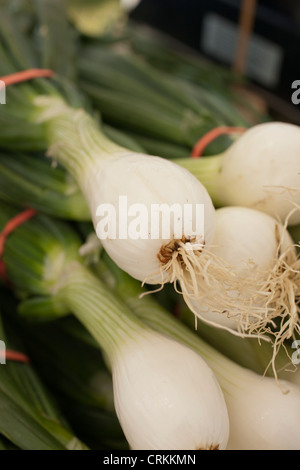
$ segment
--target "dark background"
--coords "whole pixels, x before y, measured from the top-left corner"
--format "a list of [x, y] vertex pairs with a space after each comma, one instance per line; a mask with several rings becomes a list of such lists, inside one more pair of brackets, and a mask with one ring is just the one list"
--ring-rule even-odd
[[[260, 58], [255, 63], [255, 50], [252, 55], [252, 64], [249, 70], [245, 69], [245, 74], [251, 83], [252, 87], [265, 99], [272, 109], [292, 120], [300, 123], [300, 106], [294, 105], [291, 101], [292, 90], [291, 85], [294, 80], [300, 80], [300, 0], [258, 0], [252, 36], [264, 41], [277, 51], [279, 56], [275, 74], [268, 66], [270, 59], [270, 54], [266, 48]], [[205, 45], [205, 38], [208, 15], [213, 15], [222, 21], [228, 21], [238, 29], [240, 10], [243, 0], [143, 0], [131, 14], [132, 18], [152, 26], [174, 37], [215, 62], [231, 67], [234, 62], [227, 57], [234, 52], [225, 49], [230, 45], [219, 38], [219, 44], [215, 44], [215, 51], [208, 51]], [[263, 80], [260, 76], [269, 76], [269, 80]]]

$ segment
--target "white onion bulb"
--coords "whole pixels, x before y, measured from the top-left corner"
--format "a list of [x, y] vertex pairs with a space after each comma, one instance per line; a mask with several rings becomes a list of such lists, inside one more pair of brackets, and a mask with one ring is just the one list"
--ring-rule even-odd
[[[170, 207], [174, 204], [178, 204], [182, 207], [186, 204], [204, 204], [204, 229], [201, 233], [197, 233], [197, 239], [195, 243], [211, 243], [214, 235], [215, 223], [215, 210], [207, 191], [201, 183], [191, 174], [186, 170], [175, 164], [163, 158], [135, 153], [128, 153], [111, 159], [100, 165], [99, 169], [90, 173], [83, 187], [90, 207], [95, 229], [101, 219], [96, 213], [99, 204], [111, 204], [118, 210], [120, 196], [126, 196], [128, 207], [137, 204], [142, 204], [151, 215], [151, 206], [155, 204], [165, 204]], [[160, 283], [167, 277], [168, 273], [161, 273], [161, 263], [158, 258], [162, 246], [174, 241], [174, 222], [171, 216], [170, 225], [170, 237], [154, 239], [150, 237], [146, 239], [122, 239], [118, 238], [112, 239], [108, 238], [102, 240], [103, 247], [119, 267], [136, 279], [143, 281], [147, 278], [147, 283], [152, 284]], [[184, 217], [182, 220], [183, 236], [188, 240], [192, 234], [184, 231]]]
[[226, 449], [229, 433], [229, 424], [227, 410], [222, 392], [214, 375], [201, 356], [188, 347], [154, 333], [150, 333], [139, 341], [133, 342], [120, 349], [120, 353], [112, 363], [115, 404], [117, 414], [123, 430], [131, 448], [135, 450], [201, 450]]
[[[253, 126], [242, 135], [226, 150], [222, 156], [221, 172], [219, 176], [219, 190], [223, 205], [235, 205], [251, 207], [267, 213], [276, 218], [280, 217], [282, 223], [294, 208], [294, 204], [300, 206], [300, 126], [292, 124], [279, 122], [270, 122]], [[289, 218], [289, 224], [300, 224], [300, 211], [298, 210]]]
[[240, 382], [238, 387], [231, 386], [229, 381], [226, 385], [228, 393], [226, 393], [226, 401], [230, 414], [231, 431], [228, 446], [228, 450], [300, 450], [300, 444], [299, 426], [300, 416], [300, 387], [294, 384], [287, 382], [281, 380], [278, 384], [272, 377], [261, 377], [249, 371], [243, 375], [243, 382]]
[[216, 228], [213, 242], [210, 251], [227, 262], [235, 275], [234, 282], [237, 291], [232, 291], [232, 302], [231, 309], [225, 308], [223, 312], [214, 309], [214, 292], [208, 292], [207, 297], [203, 302], [192, 301], [192, 310], [200, 318], [231, 330], [239, 330], [243, 333], [254, 331], [265, 331], [276, 317], [281, 317], [281, 326], [286, 325], [276, 338], [276, 342], [281, 343], [283, 338], [291, 337], [295, 329], [299, 331], [298, 320], [299, 307], [298, 302], [299, 297], [300, 263], [292, 239], [284, 226], [279, 222], [267, 214], [250, 208], [232, 206], [216, 209]]

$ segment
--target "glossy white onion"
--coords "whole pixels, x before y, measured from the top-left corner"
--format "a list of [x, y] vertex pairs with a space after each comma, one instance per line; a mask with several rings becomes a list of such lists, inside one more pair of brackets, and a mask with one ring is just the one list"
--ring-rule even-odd
[[[103, 163], [88, 175], [83, 187], [87, 199], [91, 209], [91, 213], [95, 229], [101, 219], [96, 215], [97, 207], [101, 204], [111, 204], [118, 211], [120, 195], [126, 197], [128, 207], [138, 204], [144, 205], [150, 217], [152, 206], [156, 204], [165, 204], [170, 207], [174, 204], [178, 204], [183, 208], [184, 204], [190, 204], [194, 207], [198, 204], [204, 204], [204, 231], [197, 234], [197, 243], [211, 243], [214, 235], [215, 223], [215, 210], [206, 189], [197, 179], [186, 170], [168, 160], [152, 156], [134, 153], [127, 153], [116, 158], [114, 157]], [[160, 273], [161, 263], [158, 258], [162, 246], [174, 240], [174, 221], [171, 216], [170, 225], [170, 238], [152, 239], [150, 234], [148, 239], [130, 239], [110, 238], [102, 240], [103, 246], [112, 259], [125, 271], [138, 280], [143, 281], [147, 278], [147, 283], [152, 284], [161, 283], [163, 279], [167, 277], [167, 273]], [[183, 234], [188, 240], [193, 234], [184, 230], [184, 217], [182, 221]], [[149, 231], [151, 225], [149, 220]]]
[[135, 343], [129, 344], [120, 350], [120, 355], [113, 361], [113, 379], [116, 411], [123, 430], [131, 448], [137, 450], [201, 450], [226, 449], [229, 433], [229, 424], [227, 410], [224, 398], [218, 383], [211, 370], [200, 356], [188, 347], [155, 333], [151, 333]]
[[[268, 328], [272, 319], [282, 316], [282, 323], [287, 322], [291, 329], [285, 328], [280, 339], [298, 328], [298, 305], [300, 269], [300, 265], [292, 239], [284, 226], [279, 222], [267, 214], [250, 208], [232, 206], [216, 209], [216, 229], [211, 251], [230, 265], [235, 277], [236, 292], [231, 292], [233, 300], [231, 309], [224, 308], [224, 313], [213, 310], [213, 294], [208, 293], [207, 299], [202, 302], [192, 301], [193, 312], [201, 318], [227, 328], [247, 332], [254, 327], [254, 331], [259, 331], [260, 327]], [[243, 309], [241, 299], [246, 300]]]
[[[256, 125], [249, 129], [232, 144], [223, 155], [220, 176], [220, 195], [222, 199], [223, 205], [237, 205], [251, 207], [265, 212], [276, 218], [280, 217], [283, 223], [295, 204], [300, 205], [300, 126], [281, 122], [272, 122]], [[297, 211], [290, 219], [290, 224], [300, 224], [300, 211]]]
[[226, 395], [226, 401], [228, 408], [235, 411], [230, 413], [231, 430], [228, 446], [228, 450], [300, 450], [300, 442], [299, 426], [300, 418], [300, 387], [289, 382], [281, 381], [279, 385], [273, 378], [267, 377], [261, 377], [249, 371], [243, 377], [243, 381], [239, 383], [239, 387], [231, 387], [228, 382], [228, 392]]

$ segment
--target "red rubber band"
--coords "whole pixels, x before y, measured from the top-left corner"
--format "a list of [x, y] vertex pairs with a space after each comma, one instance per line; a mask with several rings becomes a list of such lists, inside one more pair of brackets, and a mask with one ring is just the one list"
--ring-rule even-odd
[[0, 358], [6, 357], [5, 358], [5, 359], [16, 362], [20, 362], [29, 364], [31, 362], [29, 357], [25, 354], [17, 351], [11, 350], [7, 350], [4, 352], [5, 351], [0, 351]]
[[248, 129], [244, 127], [237, 127], [221, 126], [215, 128], [208, 132], [197, 141], [192, 150], [191, 155], [192, 158], [198, 158], [202, 156], [203, 152], [208, 145], [214, 140], [221, 135], [227, 134], [242, 133]]
[[[17, 227], [33, 216], [36, 215], [37, 211], [33, 209], [27, 209], [13, 218], [9, 221], [7, 223], [0, 234], [0, 277], [5, 281], [3, 282], [8, 283], [6, 275], [6, 268], [4, 263], [2, 259], [1, 259], [3, 254], [5, 241], [9, 234]], [[28, 356], [20, 352], [12, 350], [7, 350], [4, 352], [0, 350], [0, 358], [4, 357], [9, 360], [25, 363], [30, 363], [30, 360]]]
[[[7, 283], [6, 273], [6, 269], [4, 264], [1, 258], [3, 254], [4, 245], [6, 237], [19, 225], [36, 214], [36, 211], [32, 209], [28, 209], [15, 217], [10, 221], [7, 224], [0, 235], [0, 277]], [[36, 78], [43, 78], [52, 77], [55, 73], [49, 69], [39, 69], [33, 68], [3, 76], [0, 79], [6, 86], [22, 82]]]
[[0, 234], [0, 277], [6, 284], [8, 281], [6, 274], [6, 268], [4, 263], [2, 259], [6, 239], [17, 227], [25, 222], [37, 214], [37, 211], [34, 209], [26, 209], [26, 210], [17, 215], [7, 222]]
[[[28, 209], [9, 220], [0, 234], [0, 278], [2, 278], [5, 283], [9, 283], [6, 274], [6, 267], [2, 259], [6, 239], [13, 230], [26, 221], [36, 215], [37, 211], [33, 209]], [[18, 72], [1, 77], [0, 80], [7, 86], [19, 83], [36, 78], [49, 78], [53, 76], [54, 72], [48, 69], [29, 69], [24, 71]], [[5, 358], [16, 362], [29, 363], [31, 362], [29, 357], [23, 353], [12, 350], [7, 350], [4, 352], [0, 351], [0, 358], [4, 356]], [[0, 89], [2, 84], [0, 82]]]
[[5, 83], [6, 86], [19, 83], [22, 82], [36, 78], [48, 78], [52, 77], [55, 73], [51, 70], [47, 69], [30, 69], [18, 72], [1, 77], [0, 80]]

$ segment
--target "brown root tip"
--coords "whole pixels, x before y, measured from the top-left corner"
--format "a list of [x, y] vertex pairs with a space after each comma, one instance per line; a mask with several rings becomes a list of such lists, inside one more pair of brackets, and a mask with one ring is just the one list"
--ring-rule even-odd
[[[179, 251], [180, 246], [188, 242], [193, 242], [197, 239], [194, 237], [184, 237], [181, 239], [174, 239], [167, 243], [162, 245], [160, 250], [158, 254], [157, 255], [158, 260], [164, 265], [168, 263], [172, 258], [174, 253]], [[178, 255], [178, 262], [183, 263], [182, 257], [179, 252]]]

